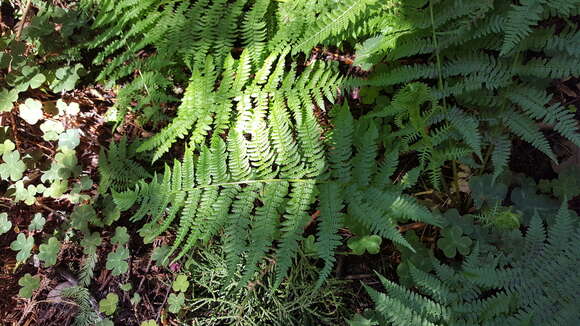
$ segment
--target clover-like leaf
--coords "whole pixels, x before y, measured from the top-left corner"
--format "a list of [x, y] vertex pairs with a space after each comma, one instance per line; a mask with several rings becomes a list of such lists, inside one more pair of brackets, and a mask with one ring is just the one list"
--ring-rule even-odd
[[65, 128], [62, 122], [58, 121], [51, 120], [47, 120], [41, 124], [40, 128], [43, 133], [43, 139], [47, 141], [51, 141], [58, 140], [61, 133], [64, 132]]
[[80, 108], [78, 103], [72, 102], [69, 104], [65, 103], [62, 99], [59, 99], [56, 104], [56, 105], [58, 109], [58, 114], [61, 115], [76, 115], [80, 112]]
[[111, 320], [107, 319], [104, 319], [100, 321], [95, 324], [95, 326], [115, 326], [113, 322]]
[[152, 260], [155, 261], [157, 266], [166, 266], [168, 262], [163, 260], [167, 257], [167, 256], [170, 251], [170, 247], [166, 245], [162, 245], [164, 246], [156, 247], [153, 251], [151, 257]]
[[151, 319], [146, 321], [141, 322], [140, 326], [157, 326], [159, 325], [155, 322], [156, 321]]
[[12, 110], [14, 101], [17, 101], [19, 92], [17, 89], [8, 90], [4, 89], [0, 89], [0, 113], [3, 112], [8, 112]]
[[38, 187], [34, 185], [29, 185], [25, 188], [22, 180], [20, 180], [13, 185], [9, 187], [15, 189], [14, 197], [16, 201], [24, 201], [25, 204], [30, 205], [34, 204], [36, 200], [35, 196], [39, 190], [42, 192], [45, 190], [44, 186], [40, 185]]
[[353, 254], [358, 255], [362, 255], [367, 251], [371, 254], [375, 254], [379, 253], [382, 240], [381, 236], [375, 235], [367, 235], [363, 236], [359, 236], [351, 238], [347, 242], [347, 246], [351, 249]]
[[106, 268], [112, 271], [112, 276], [117, 276], [122, 274], [128, 271], [128, 264], [125, 260], [129, 257], [129, 252], [127, 248], [123, 247], [118, 247], [114, 252], [110, 252], [107, 257]]
[[24, 298], [31, 298], [34, 291], [38, 289], [40, 286], [40, 281], [41, 281], [40, 277], [36, 276], [33, 277], [29, 272], [19, 279], [18, 284], [22, 287], [19, 291], [18, 295]]
[[44, 197], [59, 198], [68, 190], [68, 181], [66, 180], [54, 180], [50, 185], [43, 193]]
[[185, 298], [184, 293], [181, 293], [177, 294], [171, 293], [168, 299], [168, 302], [169, 306], [168, 310], [173, 313], [178, 313], [182, 308], [185, 302]]
[[35, 125], [43, 117], [42, 104], [40, 101], [34, 99], [28, 98], [24, 103], [19, 105], [19, 116], [26, 121], [29, 125]]
[[71, 226], [85, 233], [88, 233], [88, 227], [89, 223], [98, 226], [103, 226], [101, 221], [97, 218], [97, 214], [94, 208], [90, 205], [82, 205], [75, 207], [70, 217]]
[[8, 84], [12, 86], [20, 92], [26, 91], [29, 87], [33, 89], [40, 87], [46, 80], [44, 74], [40, 73], [40, 69], [36, 67], [26, 66], [18, 73], [13, 73], [8, 76], [7, 80]]
[[99, 232], [94, 232], [90, 234], [86, 234], [83, 238], [80, 243], [83, 248], [84, 254], [88, 254], [92, 252], [101, 244], [102, 240], [100, 235]]
[[7, 139], [6, 138], [2, 144], [0, 144], [0, 155], [3, 155], [12, 151], [15, 149], [15, 145], [11, 140]]
[[119, 299], [117, 294], [113, 293], [108, 293], [106, 297], [106, 298], [103, 299], [99, 301], [99, 311], [104, 313], [109, 316], [113, 314], [116, 310]]
[[172, 285], [172, 289], [177, 292], [185, 292], [189, 286], [188, 277], [184, 274], [179, 274], [173, 282]]
[[28, 228], [30, 232], [31, 231], [35, 231], [33, 230], [41, 231], [43, 228], [46, 222], [46, 220], [42, 215], [41, 213], [36, 213], [30, 223]]
[[126, 292], [129, 291], [133, 288], [131, 283], [125, 283], [121, 285], [120, 284], [120, 289]]
[[31, 255], [31, 251], [34, 245], [34, 240], [32, 236], [25, 237], [24, 233], [19, 233], [16, 239], [11, 243], [10, 248], [14, 251], [18, 251], [16, 258], [18, 262], [23, 262], [27, 260]]
[[492, 205], [498, 202], [503, 201], [507, 193], [508, 188], [504, 183], [494, 182], [492, 175], [488, 174], [488, 175], [475, 176], [470, 179], [469, 186], [472, 191], [472, 196], [474, 200], [475, 207], [479, 209], [485, 203]]
[[125, 227], [116, 227], [115, 234], [111, 239], [111, 242], [114, 244], [123, 245], [127, 243], [129, 239], [129, 236], [127, 232], [127, 228]]
[[24, 162], [20, 159], [20, 155], [18, 151], [11, 151], [3, 154], [2, 157], [4, 163], [0, 164], [0, 179], [6, 180], [10, 179], [13, 181], [17, 181], [21, 179], [23, 175], [24, 171], [26, 171], [26, 166]]
[[60, 250], [60, 243], [55, 237], [51, 237], [46, 244], [41, 244], [39, 247], [39, 251], [38, 258], [45, 262], [45, 266], [51, 266], [55, 264], [57, 260], [58, 254]]
[[466, 236], [463, 236], [463, 230], [458, 226], [453, 226], [449, 228], [443, 229], [442, 233], [442, 237], [437, 241], [437, 245], [444, 253], [447, 257], [452, 258], [456, 256], [457, 252], [461, 253], [462, 255], [466, 255], [469, 253], [472, 242], [472, 239]]
[[70, 129], [65, 132], [59, 135], [58, 142], [58, 147], [62, 149], [62, 148], [66, 148], [71, 150], [78, 146], [80, 143], [80, 137], [81, 133], [80, 129]]
[[75, 151], [67, 148], [62, 148], [60, 152], [56, 154], [54, 159], [49, 170], [44, 172], [41, 178], [42, 182], [59, 180], [66, 179], [72, 176], [77, 176], [80, 172], [80, 167], [77, 165], [78, 161]]
[[7, 232], [11, 229], [12, 225], [12, 223], [9, 219], [8, 221], [8, 214], [6, 213], [0, 213], [0, 235], [1, 235]]
[[80, 77], [78, 74], [82, 72], [83, 66], [82, 64], [76, 64], [75, 66], [71, 66], [59, 68], [55, 73], [55, 78], [50, 86], [53, 91], [57, 93], [64, 91], [69, 91], [74, 89], [76, 84]]
[[132, 305], [136, 305], [140, 303], [141, 301], [141, 295], [140, 297], [139, 293], [136, 292], [132, 295], [134, 296], [130, 299], [130, 301]]
[[347, 321], [349, 326], [374, 326], [378, 325], [378, 322], [368, 319], [357, 313], [353, 319]]
[[121, 212], [120, 210], [110, 196], [106, 196], [105, 199], [104, 207], [102, 213], [104, 215], [103, 222], [106, 225], [110, 225], [114, 222], [118, 220], [120, 218]]

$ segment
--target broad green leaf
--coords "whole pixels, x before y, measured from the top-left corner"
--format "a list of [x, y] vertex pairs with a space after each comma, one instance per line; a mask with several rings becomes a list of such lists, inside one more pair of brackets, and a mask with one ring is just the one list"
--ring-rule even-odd
[[43, 193], [44, 197], [59, 198], [68, 190], [68, 181], [66, 180], [54, 180], [50, 185]]
[[63, 67], [58, 69], [55, 74], [55, 78], [50, 87], [54, 92], [59, 93], [65, 91], [70, 91], [74, 89], [76, 84], [80, 77], [79, 75], [82, 71], [83, 65], [79, 63], [74, 66]]
[[376, 254], [380, 251], [380, 247], [382, 240], [381, 236], [375, 235], [366, 235], [364, 236], [359, 236], [351, 238], [347, 242], [347, 246], [351, 249], [353, 254], [357, 255], [361, 255], [365, 253], [365, 250], [371, 254]]
[[358, 314], [352, 319], [347, 321], [349, 326], [374, 326], [378, 325], [378, 322], [368, 319], [359, 314]]
[[115, 326], [113, 322], [111, 320], [107, 319], [104, 319], [100, 321], [94, 326]]
[[447, 257], [451, 258], [455, 257], [458, 252], [465, 256], [469, 253], [472, 242], [472, 239], [466, 236], [463, 236], [463, 230], [458, 226], [453, 226], [449, 228], [443, 229], [442, 233], [442, 237], [437, 241], [437, 245], [444, 253]]
[[177, 295], [173, 293], [171, 293], [168, 299], [168, 302], [169, 306], [168, 310], [173, 313], [178, 313], [182, 308], [185, 302], [185, 298], [184, 293], [180, 293]]
[[97, 218], [97, 214], [94, 208], [90, 205], [81, 205], [76, 207], [70, 217], [71, 225], [74, 228], [78, 229], [84, 233], [88, 233], [88, 227], [89, 223], [90, 223], [96, 226], [103, 227], [102, 222]]
[[97, 247], [101, 245], [102, 240], [100, 235], [99, 232], [94, 232], [90, 234], [86, 234], [83, 238], [80, 243], [83, 248], [84, 253], [87, 254], [94, 251]]
[[123, 245], [127, 243], [129, 239], [129, 236], [127, 232], [127, 228], [125, 227], [117, 227], [115, 231], [115, 235], [111, 238], [111, 242], [114, 244]]
[[132, 295], [134, 296], [130, 299], [130, 301], [132, 305], [136, 305], [140, 303], [141, 301], [141, 295], [140, 297], [139, 293], [136, 292]]
[[108, 293], [106, 297], [106, 298], [103, 299], [99, 301], [99, 311], [104, 313], [109, 316], [113, 314], [116, 310], [119, 299], [117, 294], [113, 293]]
[[3, 154], [11, 152], [15, 149], [15, 145], [11, 140], [7, 139], [6, 138], [2, 144], [0, 144], [0, 155], [5, 155]]
[[120, 218], [121, 212], [110, 196], [106, 196], [108, 197], [105, 197], [105, 206], [103, 209], [102, 213], [104, 216], [103, 223], [106, 225], [110, 225], [114, 222], [118, 220]]
[[125, 283], [121, 285], [120, 284], [120, 289], [126, 292], [129, 291], [133, 288], [131, 283]]
[[65, 103], [62, 99], [59, 99], [56, 104], [56, 105], [58, 109], [58, 114], [61, 115], [76, 115], [80, 112], [80, 108], [78, 103], [72, 102], [69, 104]]
[[127, 248], [123, 247], [119, 247], [114, 252], [110, 252], [107, 257], [106, 268], [112, 271], [112, 276], [117, 276], [122, 274], [128, 271], [128, 264], [125, 260], [129, 257], [129, 252]]
[[507, 185], [497, 182], [494, 183], [493, 176], [488, 174], [488, 175], [475, 176], [471, 178], [469, 182], [469, 186], [472, 192], [472, 196], [474, 200], [475, 207], [479, 209], [485, 202], [489, 205], [494, 205], [495, 203], [503, 201], [507, 193]]
[[65, 132], [59, 135], [58, 142], [58, 147], [61, 149], [65, 148], [71, 150], [77, 147], [80, 143], [80, 137], [81, 133], [80, 129], [70, 129]]
[[179, 274], [173, 282], [172, 285], [172, 289], [177, 292], [184, 292], [188, 289], [189, 285], [188, 279], [186, 275], [184, 274]]
[[29, 228], [28, 226], [29, 231], [35, 231], [33, 230], [41, 231], [43, 228], [45, 224], [46, 220], [42, 215], [41, 213], [36, 213], [34, 216], [34, 217], [30, 223]]
[[36, 201], [35, 195], [39, 192], [43, 192], [46, 188], [42, 185], [34, 186], [36, 185], [29, 185], [25, 188], [22, 180], [20, 180], [10, 187], [11, 188], [15, 189], [14, 197], [16, 201], [22, 201], [29, 206], [34, 204]]
[[7, 232], [11, 229], [12, 225], [11, 221], [9, 220], [8, 219], [8, 214], [6, 213], [0, 213], [0, 235], [1, 235]]
[[19, 279], [18, 284], [22, 287], [19, 291], [18, 295], [24, 298], [31, 298], [34, 291], [38, 289], [40, 286], [40, 282], [41, 280], [39, 276], [35, 276], [33, 277], [29, 272]]
[[40, 128], [43, 133], [43, 139], [47, 141], [51, 141], [58, 140], [60, 135], [65, 129], [64, 125], [59, 121], [47, 120], [41, 124]]
[[55, 237], [51, 237], [46, 244], [41, 244], [39, 247], [39, 251], [38, 258], [45, 262], [45, 266], [51, 266], [55, 264], [57, 260], [58, 254], [60, 250], [60, 243]]
[[10, 90], [2, 89], [0, 91], [0, 113], [3, 112], [8, 112], [12, 110], [14, 101], [17, 101], [19, 92], [15, 89]]
[[26, 66], [18, 73], [14, 72], [9, 75], [7, 79], [8, 84], [12, 86], [20, 92], [26, 91], [29, 87], [33, 89], [40, 87], [46, 80], [44, 74], [40, 73], [40, 69], [36, 67]]
[[20, 159], [20, 155], [18, 151], [10, 151], [12, 152], [7, 152], [2, 155], [2, 159], [5, 163], [0, 164], [0, 179], [6, 180], [10, 179], [13, 181], [17, 181], [22, 178], [23, 174], [26, 170], [26, 166], [24, 162]]
[[24, 233], [19, 233], [16, 240], [11, 243], [10, 248], [14, 251], [18, 251], [16, 258], [18, 262], [23, 262], [27, 260], [31, 255], [31, 251], [34, 245], [34, 240], [32, 236], [25, 237]]
[[141, 322], [140, 326], [158, 326], [158, 324], [154, 321], [156, 320], [149, 320]]
[[164, 246], [156, 247], [153, 251], [151, 257], [152, 260], [155, 261], [157, 266], [163, 266], [167, 265], [167, 261], [166, 260], [164, 264], [164, 260], [167, 255], [170, 251], [170, 247], [166, 245], [162, 245]]
[[29, 125], [35, 125], [39, 120], [43, 118], [42, 103], [39, 101], [34, 99], [28, 98], [24, 103], [19, 105], [19, 116], [26, 121]]

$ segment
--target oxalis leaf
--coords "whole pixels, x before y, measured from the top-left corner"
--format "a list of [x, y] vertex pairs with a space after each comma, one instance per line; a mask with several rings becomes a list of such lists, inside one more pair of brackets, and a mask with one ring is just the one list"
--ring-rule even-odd
[[0, 91], [0, 112], [7, 112], [11, 111], [13, 107], [13, 103], [18, 100], [18, 90], [14, 89], [10, 90], [2, 89]]
[[65, 91], [69, 91], [74, 89], [77, 82], [80, 78], [79, 74], [82, 74], [83, 69], [83, 65], [79, 63], [74, 66], [63, 67], [58, 69], [55, 74], [55, 78], [50, 86], [53, 91], [57, 93]]
[[15, 145], [11, 140], [7, 139], [1, 144], [0, 145], [0, 154], [3, 155], [7, 153], [11, 152], [15, 149]]
[[347, 245], [352, 251], [353, 254], [358, 255], [362, 255], [366, 251], [371, 254], [375, 254], [379, 253], [382, 240], [381, 236], [375, 235], [367, 235], [363, 236], [359, 236], [348, 239]]
[[109, 293], [105, 298], [99, 301], [99, 311], [104, 313], [109, 316], [113, 314], [116, 310], [119, 299], [117, 294], [113, 293]]
[[51, 266], [55, 264], [57, 260], [58, 254], [60, 250], [60, 243], [55, 237], [51, 237], [46, 244], [41, 244], [39, 248], [40, 253], [38, 255], [39, 259], [45, 262], [45, 266]]
[[463, 232], [461, 228], [457, 226], [453, 226], [442, 231], [442, 237], [437, 241], [437, 245], [444, 253], [447, 257], [451, 258], [455, 257], [458, 252], [465, 256], [469, 253], [472, 242], [472, 239], [466, 236], [463, 236]]
[[127, 228], [125, 227], [117, 227], [115, 231], [115, 235], [111, 238], [111, 242], [114, 244], [123, 245], [127, 243], [129, 239], [129, 235], [127, 233]]
[[24, 233], [19, 233], [16, 240], [11, 243], [10, 248], [14, 251], [18, 251], [16, 258], [18, 262], [23, 262], [27, 260], [31, 255], [31, 251], [34, 245], [34, 240], [32, 236], [25, 237]]
[[122, 274], [128, 271], [128, 264], [125, 260], [129, 257], [129, 252], [127, 248], [123, 247], [119, 247], [113, 252], [109, 253], [107, 257], [106, 268], [112, 271], [112, 276], [117, 276]]
[[168, 302], [169, 306], [168, 310], [173, 313], [178, 313], [182, 308], [185, 302], [185, 298], [184, 293], [181, 293], [177, 294], [171, 293], [168, 299]]
[[19, 106], [19, 116], [23, 119], [29, 124], [33, 125], [37, 123], [41, 119], [43, 118], [42, 104], [40, 101], [28, 98], [24, 103]]
[[0, 164], [0, 179], [7, 180], [17, 181], [21, 179], [23, 175], [24, 171], [26, 171], [26, 166], [24, 162], [20, 158], [19, 152], [15, 151], [10, 151], [2, 154], [2, 159], [5, 163]]
[[41, 231], [43, 228], [45, 224], [46, 220], [42, 215], [41, 213], [36, 213], [30, 224], [28, 228], [30, 232], [31, 231], [35, 231], [33, 230]]
[[36, 276], [34, 277], [30, 274], [28, 273], [19, 279], [18, 284], [23, 287], [19, 290], [19, 296], [23, 297], [24, 298], [30, 298], [32, 297], [32, 293], [40, 287], [40, 277]]
[[189, 286], [189, 284], [187, 276], [183, 274], [181, 274], [177, 276], [172, 285], [173, 290], [177, 292], [185, 292]]
[[9, 220], [8, 219], [8, 214], [6, 213], [0, 213], [0, 235], [1, 235], [7, 232], [11, 229], [12, 225], [11, 221]]

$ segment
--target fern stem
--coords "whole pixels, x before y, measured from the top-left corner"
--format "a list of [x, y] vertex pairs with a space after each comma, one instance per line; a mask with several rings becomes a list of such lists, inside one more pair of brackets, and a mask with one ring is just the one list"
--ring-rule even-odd
[[[443, 88], [442, 71], [440, 53], [436, 33], [434, 20], [433, 7], [432, 0], [429, 1], [430, 15], [431, 23], [432, 27], [432, 31], [433, 43], [435, 48], [436, 60], [438, 75], [438, 85], [439, 91], [443, 93], [444, 95]], [[447, 98], [443, 97], [443, 106], [445, 110], [447, 109], [446, 104], [446, 99]]]

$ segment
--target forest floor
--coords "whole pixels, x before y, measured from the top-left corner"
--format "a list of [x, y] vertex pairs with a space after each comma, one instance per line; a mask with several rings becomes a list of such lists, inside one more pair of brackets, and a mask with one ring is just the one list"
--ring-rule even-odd
[[[16, 261], [16, 252], [10, 250], [10, 243], [16, 239], [16, 233], [12, 232], [0, 237], [0, 325], [69, 325], [76, 307], [44, 300], [24, 299], [18, 296], [19, 287], [18, 280], [27, 273], [44, 275], [43, 281], [35, 296], [43, 297], [60, 284], [75, 281], [70, 272], [81, 264], [83, 250], [81, 246], [70, 242], [61, 249], [58, 261], [67, 263], [51, 268], [41, 267], [38, 262], [19, 266]], [[85, 173], [90, 176], [94, 184], [82, 193], [96, 197], [98, 190], [98, 158], [101, 148], [106, 148], [111, 141], [117, 141], [125, 136], [131, 139], [147, 136], [147, 132], [129, 117], [120, 127], [113, 131], [111, 123], [106, 123], [105, 115], [115, 102], [115, 93], [96, 85], [58, 95], [32, 90], [25, 95], [42, 101], [45, 106], [54, 105], [59, 98], [80, 104], [80, 113], [73, 118], [64, 115], [61, 121], [66, 129], [77, 128], [83, 131], [77, 151], [77, 158]], [[151, 263], [150, 255], [153, 248], [172, 241], [170, 237], [164, 238], [152, 244], [144, 245], [134, 226], [129, 228], [131, 239], [130, 247], [138, 249], [133, 251], [127, 275], [137, 287], [143, 303], [134, 307], [127, 298], [120, 301], [118, 320], [126, 320], [127, 324], [148, 319], [159, 319], [163, 325], [176, 325], [175, 320], [159, 318], [166, 314], [163, 310], [171, 288], [172, 274], [181, 268], [177, 264], [163, 269]], [[336, 278], [347, 281], [343, 284], [353, 297], [346, 300], [350, 311], [359, 312], [372, 305], [363, 293], [361, 281], [371, 286], [378, 283], [373, 271], [378, 269], [396, 278], [395, 268], [400, 260], [399, 254], [391, 244], [384, 243], [379, 254], [359, 256], [339, 255], [335, 272]], [[526, 142], [516, 141], [512, 151], [510, 167], [514, 172], [524, 173], [538, 181], [542, 179], [553, 179], [565, 165], [580, 165], [580, 148], [565, 141], [550, 130], [550, 126], [543, 126], [561, 163], [556, 165]], [[47, 218], [43, 232], [49, 236], [72, 212], [74, 205], [66, 199], [58, 200], [39, 197], [33, 206], [13, 202], [12, 198], [0, 197], [0, 211], [16, 219], [12, 221], [15, 226], [28, 226], [36, 213], [41, 213]], [[16, 109], [0, 114], [0, 127], [9, 127], [18, 150], [42, 157], [53, 158], [57, 150], [54, 142], [44, 141], [39, 127], [27, 124], [18, 114]], [[555, 100], [567, 106], [576, 107], [576, 117], [580, 123], [580, 78], [571, 78], [566, 80], [555, 80], [551, 88]], [[94, 298], [103, 298], [113, 288], [118, 288], [123, 281], [113, 277], [104, 265], [105, 257], [100, 257], [89, 291]], [[580, 213], [580, 197], [569, 202], [570, 208]], [[104, 238], [113, 236], [113, 230], [106, 230], [102, 234]], [[106, 256], [110, 248], [100, 248], [99, 253]], [[7, 184], [0, 183], [0, 193], [5, 193]], [[30, 182], [41, 175], [32, 175]], [[424, 230], [428, 238], [430, 230]], [[5, 130], [0, 128], [0, 136]], [[5, 16], [5, 23], [10, 20]], [[321, 120], [327, 117], [319, 116]]]

